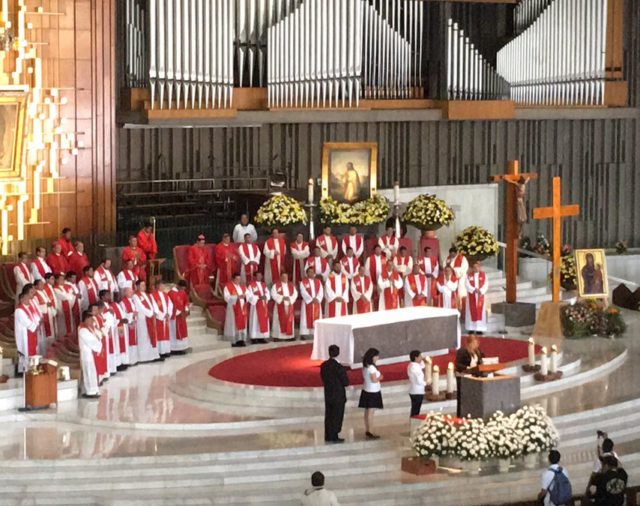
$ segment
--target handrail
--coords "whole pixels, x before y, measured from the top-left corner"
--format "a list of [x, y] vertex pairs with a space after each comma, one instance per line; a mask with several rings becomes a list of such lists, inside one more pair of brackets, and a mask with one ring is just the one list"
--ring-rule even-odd
[[[247, 180], [247, 177], [233, 176], [221, 176], [223, 177], [207, 178], [170, 179], [147, 180], [127, 181], [117, 181], [116, 184], [121, 186], [141, 184], [161, 184], [190, 183], [194, 182], [199, 183], [204, 183], [209, 182], [213, 183], [217, 182], [238, 181], [243, 181]], [[271, 178], [267, 176], [257, 176], [249, 178], [252, 180], [263, 180], [267, 181]]]

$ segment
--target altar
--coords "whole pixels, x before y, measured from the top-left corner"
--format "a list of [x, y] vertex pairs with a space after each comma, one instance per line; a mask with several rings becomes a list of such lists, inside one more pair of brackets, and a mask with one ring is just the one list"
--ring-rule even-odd
[[334, 343], [340, 347], [339, 363], [353, 367], [360, 365], [362, 357], [367, 349], [373, 347], [379, 349], [381, 363], [390, 363], [408, 360], [408, 354], [415, 349], [432, 354], [444, 353], [453, 348], [457, 348], [459, 344], [459, 312], [454, 309], [427, 307], [413, 307], [323, 319], [315, 321], [313, 349], [311, 359], [316, 360], [328, 360], [328, 347]]

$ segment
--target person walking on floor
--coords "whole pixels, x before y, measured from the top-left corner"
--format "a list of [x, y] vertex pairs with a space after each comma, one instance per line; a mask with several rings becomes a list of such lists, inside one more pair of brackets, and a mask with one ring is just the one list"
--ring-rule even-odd
[[350, 384], [344, 367], [338, 362], [337, 358], [340, 353], [340, 348], [336, 345], [332, 345], [328, 347], [329, 359], [322, 364], [320, 369], [321, 377], [324, 386], [325, 408], [325, 441], [329, 443], [343, 443], [344, 439], [340, 438], [339, 435], [342, 429], [346, 399], [346, 393], [345, 388]]
[[425, 364], [421, 352], [418, 350], [414, 350], [410, 352], [410, 362], [407, 368], [407, 374], [409, 381], [409, 394], [411, 402], [411, 407], [410, 418], [420, 414], [420, 410], [422, 405], [425, 393], [426, 385], [424, 373]]
[[335, 494], [335, 493], [324, 488], [325, 480], [323, 473], [317, 471], [313, 473], [311, 478], [312, 488], [306, 490], [301, 500], [301, 506], [339, 506], [339, 503]]
[[364, 383], [359, 402], [359, 408], [364, 408], [364, 412], [365, 434], [367, 439], [379, 439], [379, 437], [371, 432], [373, 415], [375, 409], [383, 409], [383, 404], [381, 392], [381, 383], [383, 376], [376, 366], [379, 356], [379, 351], [374, 348], [370, 348], [366, 352], [363, 358], [363, 375]]

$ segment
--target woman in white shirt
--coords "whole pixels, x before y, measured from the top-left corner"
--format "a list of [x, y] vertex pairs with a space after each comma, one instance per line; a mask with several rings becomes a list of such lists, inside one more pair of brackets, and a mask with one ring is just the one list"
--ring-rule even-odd
[[410, 351], [410, 362], [407, 368], [407, 374], [409, 381], [409, 394], [411, 402], [411, 409], [410, 418], [419, 415], [424, 397], [426, 384], [424, 374], [424, 361], [421, 352], [417, 350]]
[[379, 351], [374, 348], [369, 348], [366, 352], [363, 358], [363, 376], [364, 382], [358, 406], [365, 409], [364, 416], [364, 420], [367, 439], [379, 439], [379, 436], [374, 435], [371, 431], [374, 409], [383, 409], [383, 405], [380, 384], [383, 379], [383, 376], [375, 365], [379, 358]]

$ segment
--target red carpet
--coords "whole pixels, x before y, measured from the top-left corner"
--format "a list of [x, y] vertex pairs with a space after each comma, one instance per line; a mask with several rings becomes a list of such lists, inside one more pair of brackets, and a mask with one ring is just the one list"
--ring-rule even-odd
[[[319, 373], [320, 361], [313, 361], [309, 358], [312, 351], [312, 344], [288, 346], [249, 353], [225, 361], [213, 367], [209, 372], [210, 376], [220, 380], [243, 384], [279, 387], [318, 387], [322, 385]], [[509, 362], [527, 358], [528, 343], [524, 341], [483, 337], [481, 343], [481, 348], [486, 357], [499, 357], [500, 362]], [[407, 362], [381, 366], [380, 370], [384, 376], [384, 381], [405, 381]], [[443, 373], [455, 356], [455, 350], [448, 354], [434, 358], [434, 365], [438, 365]], [[361, 370], [349, 370], [348, 374], [351, 385], [361, 385], [363, 381]]]

